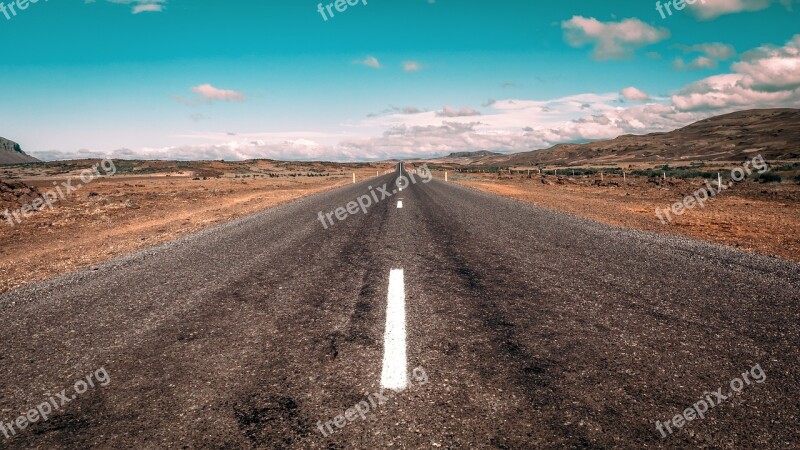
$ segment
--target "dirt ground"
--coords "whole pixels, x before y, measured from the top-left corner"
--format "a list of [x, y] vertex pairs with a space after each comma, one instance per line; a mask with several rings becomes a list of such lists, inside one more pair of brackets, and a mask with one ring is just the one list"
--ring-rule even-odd
[[664, 211], [705, 185], [701, 179], [669, 179], [657, 184], [645, 177], [627, 177], [627, 183], [623, 182], [622, 176], [605, 175], [601, 186], [593, 185], [601, 181], [599, 175], [569, 177], [550, 175], [512, 175], [482, 174], [450, 175], [456, 182], [496, 194], [609, 224], [706, 240], [766, 255], [800, 261], [800, 186], [796, 182], [762, 183], [743, 181], [706, 202], [704, 208], [687, 209], [684, 214], [664, 223], [654, 214], [657, 207]]
[[[307, 176], [308, 172], [286, 170], [267, 175], [268, 170], [243, 170], [239, 167], [228, 168], [232, 171], [224, 174], [225, 166], [217, 163], [217, 176], [202, 177], [198, 171], [161, 172], [144, 174], [122, 173], [94, 180], [54, 204], [53, 209], [44, 208], [12, 227], [4, 212], [0, 216], [0, 292], [8, 291], [27, 283], [44, 280], [180, 237], [214, 225], [319, 192], [352, 183], [352, 172], [356, 171], [358, 180], [375, 175], [380, 168], [332, 168], [324, 175]], [[80, 170], [55, 169], [52, 164], [45, 166], [4, 168], [0, 178], [11, 183], [23, 182], [28, 186], [37, 188], [39, 195], [68, 179], [76, 177]], [[33, 196], [29, 194], [16, 204], [0, 200], [0, 212], [27, 204]]]
[[[120, 170], [116, 175], [95, 180], [57, 202], [52, 210], [45, 208], [11, 227], [3, 212], [0, 216], [0, 293], [25, 284], [54, 277], [198, 231], [204, 228], [322, 191], [351, 183], [353, 171], [359, 180], [391, 169], [391, 165], [364, 165], [348, 167], [301, 164], [193, 163], [182, 166], [144, 162], [132, 164], [117, 163]], [[790, 182], [764, 184], [747, 181], [738, 184], [706, 203], [706, 207], [693, 209], [663, 225], [654, 212], [656, 207], [663, 210], [703, 186], [700, 180], [669, 179], [658, 186], [646, 177], [627, 177], [627, 184], [618, 176], [606, 175], [598, 187], [599, 176], [566, 176], [473, 174], [451, 175], [451, 180], [468, 186], [606, 223], [657, 232], [694, 237], [772, 256], [800, 260], [800, 185]], [[91, 162], [4, 167], [0, 178], [16, 186], [17, 204], [8, 201], [8, 192], [0, 199], [0, 211], [21, 207], [57, 184], [76, 177]], [[20, 195], [19, 182], [38, 191]]]

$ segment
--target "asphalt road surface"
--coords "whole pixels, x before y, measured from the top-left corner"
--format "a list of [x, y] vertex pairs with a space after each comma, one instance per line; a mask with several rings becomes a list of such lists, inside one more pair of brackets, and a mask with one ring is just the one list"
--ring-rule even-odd
[[[17, 290], [0, 297], [0, 448], [13, 448], [591, 448], [700, 447], [723, 448], [798, 448], [800, 441], [800, 265], [698, 242], [606, 226], [435, 180], [413, 184], [383, 200], [374, 187], [386, 185], [390, 195], [400, 172], [396, 172], [307, 198], [81, 272]], [[364, 195], [380, 200], [368, 209], [324, 227], [319, 217]]]

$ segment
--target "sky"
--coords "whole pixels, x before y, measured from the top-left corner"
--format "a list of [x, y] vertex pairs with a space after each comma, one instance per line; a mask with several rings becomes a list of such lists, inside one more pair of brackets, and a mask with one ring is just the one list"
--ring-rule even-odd
[[26, 152], [43, 160], [97, 157], [134, 159], [237, 160], [256, 158], [345, 161], [439, 156], [458, 151], [492, 150], [507, 153], [547, 148], [559, 143], [609, 139], [621, 135], [668, 131], [711, 116], [749, 108], [800, 107], [800, 0], [697, 0], [692, 3], [642, 0], [537, 2], [516, 0], [340, 0], [339, 5], [309, 0], [264, 1], [152, 0], [0, 0], [0, 80], [0, 136], [19, 142]]

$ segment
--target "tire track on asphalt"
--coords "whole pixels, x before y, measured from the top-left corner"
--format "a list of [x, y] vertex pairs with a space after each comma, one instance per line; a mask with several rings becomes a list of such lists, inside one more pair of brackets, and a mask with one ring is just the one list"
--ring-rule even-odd
[[[251, 430], [248, 437], [253, 445], [272, 447], [285, 444], [288, 437], [294, 447], [317, 439], [316, 422], [334, 415], [358, 402], [362, 397], [363, 384], [371, 381], [369, 376], [365, 376], [365, 367], [379, 365], [380, 341], [377, 300], [381, 282], [381, 262], [376, 254], [381, 247], [381, 237], [387, 218], [388, 203], [383, 203], [366, 215], [350, 217], [339, 229], [332, 228], [321, 234], [342, 242], [338, 250], [325, 252], [328, 261], [312, 273], [306, 267], [293, 265], [296, 277], [306, 284], [305, 292], [317, 292], [326, 284], [336, 287], [336, 295], [340, 300], [353, 299], [333, 317], [324, 317], [325, 326], [309, 322], [309, 317], [329, 316], [331, 309], [313, 309], [321, 304], [328, 306], [335, 301], [335, 296], [298, 301], [305, 306], [289, 314], [285, 321], [296, 325], [292, 329], [282, 330], [282, 338], [292, 350], [279, 349], [264, 358], [261, 381], [239, 390], [241, 399], [258, 398], [270, 408], [260, 409], [247, 402], [249, 423], [242, 423], [243, 429]], [[306, 361], [307, 354], [297, 343], [309, 341], [322, 350], [315, 361]], [[289, 372], [299, 374], [313, 374], [313, 380], [304, 381], [290, 377]], [[316, 243], [309, 243], [309, 247], [321, 249]], [[292, 405], [288, 409], [280, 404]]]
[[[522, 283], [508, 282], [515, 271], [508, 265], [487, 270], [478, 262], [480, 258], [470, 253], [481, 253], [472, 245], [483, 240], [478, 239], [451, 216], [446, 216], [447, 207], [444, 198], [435, 198], [429, 190], [423, 190], [421, 204], [426, 218], [425, 225], [431, 235], [436, 237], [435, 242], [448, 264], [446, 269], [457, 275], [468, 293], [473, 316], [479, 318], [486, 332], [491, 335], [496, 354], [505, 362], [505, 369], [510, 371], [510, 379], [526, 397], [529, 407], [537, 411], [545, 409], [551, 410], [569, 402], [570, 398], [561, 390], [560, 381], [564, 376], [562, 368], [566, 366], [563, 356], [570, 354], [570, 343], [562, 344], [559, 352], [551, 352], [549, 357], [534, 356], [521, 342], [517, 325], [509, 317], [496, 299], [514, 303], [523, 301], [535, 304], [539, 301], [529, 287], [525, 289], [519, 287]], [[561, 445], [582, 448], [594, 448], [589, 437], [573, 428], [564, 427], [557, 417], [550, 416], [547, 423], [549, 430], [556, 433]], [[486, 381], [493, 383], [496, 370], [484, 368]], [[447, 185], [437, 184], [435, 189], [448, 189]], [[484, 362], [495, 361], [490, 355]], [[504, 274], [500, 278], [493, 274]]]
[[511, 295], [523, 299], [531, 293], [523, 291], [518, 292], [505, 284], [503, 292], [494, 292], [490, 285], [501, 280], [493, 280], [488, 272], [478, 268], [464, 257], [459, 250], [474, 241], [470, 232], [455, 222], [441, 217], [440, 208], [428, 192], [424, 192], [425, 201], [421, 204], [427, 218], [425, 225], [431, 235], [436, 236], [436, 243], [441, 254], [449, 261], [448, 269], [458, 276], [472, 297], [472, 306], [486, 329], [492, 334], [499, 353], [504, 355], [516, 365], [516, 377], [532, 404], [541, 406], [545, 400], [541, 395], [540, 389], [550, 386], [550, 381], [555, 375], [552, 371], [556, 365], [554, 361], [539, 360], [526, 351], [517, 339], [515, 325], [511, 323], [494, 298]]

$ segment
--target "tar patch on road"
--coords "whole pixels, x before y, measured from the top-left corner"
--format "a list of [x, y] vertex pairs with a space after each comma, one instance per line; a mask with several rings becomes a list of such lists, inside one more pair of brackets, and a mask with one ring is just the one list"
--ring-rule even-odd
[[299, 405], [292, 397], [278, 396], [263, 396], [257, 395], [243, 400], [233, 406], [233, 412], [237, 420], [239, 429], [248, 440], [256, 447], [271, 448], [291, 448], [300, 440], [310, 434], [311, 421], [302, 417]]

